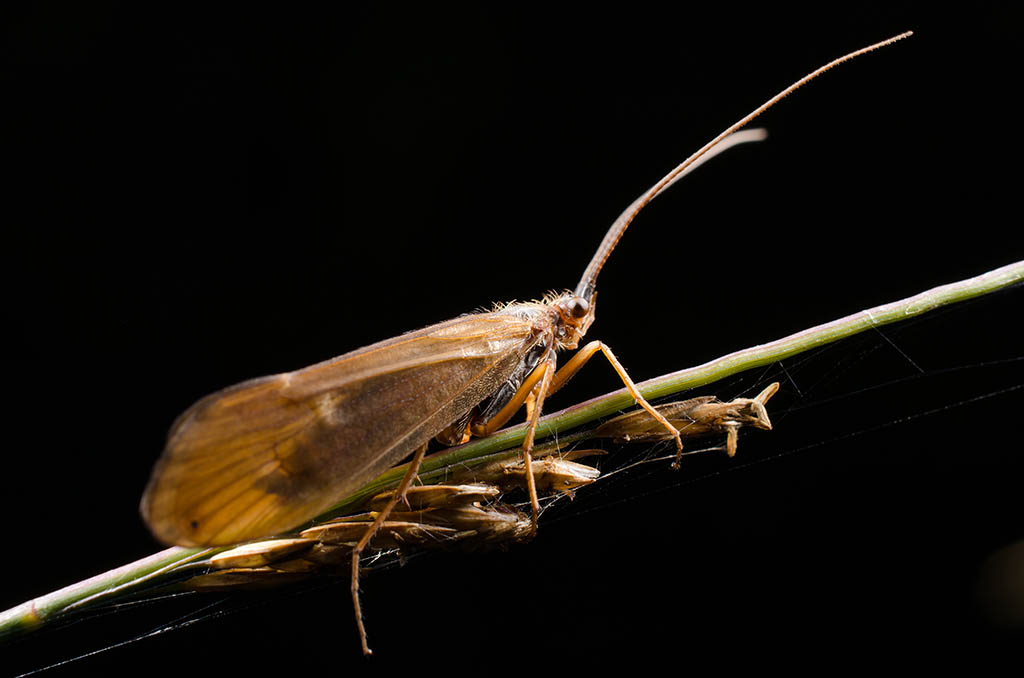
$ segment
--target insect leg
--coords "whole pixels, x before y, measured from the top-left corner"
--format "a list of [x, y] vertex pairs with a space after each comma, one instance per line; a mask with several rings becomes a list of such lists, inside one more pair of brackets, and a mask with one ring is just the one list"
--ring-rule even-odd
[[599, 341], [593, 341], [581, 348], [554, 376], [550, 389], [547, 394], [554, 393], [573, 377], [585, 363], [599, 351], [605, 356], [617, 373], [636, 403], [644, 409], [674, 437], [677, 448], [677, 455], [672, 467], [678, 469], [681, 461], [683, 448], [679, 432], [665, 417], [646, 401], [640, 393], [624, 368], [607, 345]]
[[532, 471], [532, 451], [537, 426], [545, 398], [550, 389], [555, 372], [556, 365], [553, 351], [551, 352], [533, 373], [542, 372], [540, 382], [531, 393], [534, 398], [533, 405], [530, 415], [527, 434], [522, 446], [527, 487], [531, 503], [532, 519], [532, 531], [536, 533], [540, 509], [536, 486], [536, 480]]
[[406, 501], [406, 495], [417, 474], [428, 445], [424, 444], [417, 449], [400, 484], [387, 504], [379, 513], [377, 517], [354, 548], [352, 552], [351, 593], [356, 620], [364, 655], [371, 655], [372, 651], [368, 646], [366, 632], [362, 617], [359, 596], [359, 569], [360, 555], [391, 513], [399, 501]]
[[485, 421], [476, 421], [472, 423], [471, 430], [476, 437], [484, 437], [493, 433], [501, 428], [527, 401], [532, 400], [528, 410], [528, 421], [532, 416], [532, 412], [536, 405], [535, 391], [538, 384], [543, 379], [546, 369], [546, 362], [541, 362], [527, 377], [519, 387], [517, 391], [499, 411]]
[[529, 402], [528, 411], [528, 431], [522, 446], [527, 490], [531, 501], [532, 519], [532, 529], [536, 531], [540, 508], [536, 487], [536, 482], [532, 472], [532, 458], [531, 451], [533, 447], [537, 425], [545, 396], [550, 390], [550, 386], [555, 373], [556, 363], [554, 352], [549, 349], [545, 357], [527, 377], [513, 396], [499, 411], [486, 421], [474, 422], [471, 429], [474, 435], [481, 437], [488, 435], [499, 429], [522, 407], [524, 402]]

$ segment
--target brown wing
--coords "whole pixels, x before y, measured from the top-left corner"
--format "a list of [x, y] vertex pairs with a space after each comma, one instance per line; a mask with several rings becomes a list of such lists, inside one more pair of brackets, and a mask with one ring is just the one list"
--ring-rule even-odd
[[495, 390], [538, 339], [529, 314], [501, 312], [468, 315], [376, 344], [301, 370], [247, 381], [201, 399], [176, 420], [142, 501], [142, 513], [154, 534], [164, 542], [183, 545], [225, 545], [287, 531], [315, 517], [408, 455]]

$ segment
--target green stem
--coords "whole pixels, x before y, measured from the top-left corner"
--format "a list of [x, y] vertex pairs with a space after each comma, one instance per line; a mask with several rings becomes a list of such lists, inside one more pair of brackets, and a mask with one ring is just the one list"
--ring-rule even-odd
[[[1024, 280], [1024, 264], [1022, 260], [970, 279], [934, 288], [912, 297], [856, 313], [773, 342], [738, 351], [701, 365], [669, 374], [638, 384], [641, 393], [648, 399], [660, 398], [708, 384], [739, 372], [763, 366], [871, 329], [908, 319], [942, 307], [994, 292]], [[0, 638], [34, 629], [61, 616], [101, 603], [105, 603], [173, 580], [192, 568], [202, 567], [209, 556], [223, 549], [197, 549], [171, 548], [25, 603], [0, 614]], [[419, 477], [426, 481], [443, 479], [451, 467], [481, 464], [500, 456], [515, 454], [525, 435], [525, 425], [520, 425], [426, 458]], [[580, 426], [630, 407], [635, 403], [623, 389], [543, 417], [538, 425], [538, 439]], [[368, 497], [397, 485], [404, 471], [401, 466], [388, 472], [336, 507], [330, 514], [341, 514], [355, 507]]]

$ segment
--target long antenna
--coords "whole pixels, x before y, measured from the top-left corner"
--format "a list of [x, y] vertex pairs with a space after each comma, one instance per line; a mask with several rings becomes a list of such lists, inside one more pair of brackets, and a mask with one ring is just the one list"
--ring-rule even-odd
[[[727, 142], [726, 139], [795, 90], [836, 66], [866, 53], [889, 45], [912, 35], [912, 31], [908, 31], [842, 56], [817, 69], [793, 83], [746, 116], [725, 130], [670, 172], [635, 201], [619, 216], [611, 226], [585, 271], [575, 291], [576, 295], [590, 300], [595, 290], [597, 276], [626, 229], [636, 216], [647, 204], [689, 170], [695, 168], [702, 161], [714, 156], [704, 157], [715, 149], [716, 153], [736, 143], [754, 139], [744, 139]], [[728, 145], [717, 149], [725, 141]]]

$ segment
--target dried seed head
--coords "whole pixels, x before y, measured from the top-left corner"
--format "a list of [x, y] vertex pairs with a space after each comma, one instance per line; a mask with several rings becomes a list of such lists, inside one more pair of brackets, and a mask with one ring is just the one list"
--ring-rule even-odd
[[[524, 461], [505, 457], [481, 466], [462, 470], [452, 475], [452, 484], [414, 487], [407, 492], [408, 510], [391, 512], [367, 550], [378, 553], [413, 548], [455, 548], [473, 550], [528, 539], [533, 533], [531, 517], [499, 501], [501, 493], [526, 486]], [[353, 546], [362, 538], [380, 510], [393, 496], [389, 491], [368, 500], [365, 512], [342, 517], [304, 530], [295, 538], [266, 540], [238, 546], [211, 557], [208, 564], [214, 570], [190, 579], [185, 586], [200, 590], [221, 590], [231, 588], [263, 588], [287, 583], [320, 573], [332, 573], [351, 560]], [[734, 452], [739, 427], [748, 426], [771, 430], [771, 423], [764, 405], [779, 388], [773, 383], [754, 399], [740, 398], [724, 404], [711, 395], [659, 406], [657, 410], [681, 431], [683, 437], [726, 433], [729, 453]], [[604, 452], [585, 448], [561, 453], [556, 445], [538, 447], [532, 467], [537, 490], [571, 495], [575, 489], [595, 482], [600, 475], [598, 470], [571, 460]], [[594, 437], [606, 437], [624, 441], [657, 441], [671, 438], [664, 426], [643, 409], [608, 421], [596, 430]]]
[[[538, 491], [550, 492], [554, 491], [571, 494], [574, 489], [595, 482], [600, 475], [598, 469], [554, 456], [549, 456], [533, 462], [532, 469]], [[525, 467], [522, 459], [504, 463], [504, 476], [501, 482], [501, 486], [508, 489], [526, 486]]]
[[458, 545], [463, 548], [474, 549], [525, 539], [532, 535], [532, 522], [530, 517], [514, 508], [500, 503], [496, 503], [485, 506], [473, 504], [439, 510], [436, 519], [444, 521], [460, 531]]
[[[409, 488], [406, 497], [409, 507], [413, 509], [420, 509], [496, 499], [500, 494], [500, 490], [492, 485], [479, 483], [473, 484], [449, 485], [428, 485]], [[377, 510], [383, 507], [393, 496], [393, 492], [387, 492], [374, 496], [368, 504], [369, 508]]]
[[217, 569], [242, 568], [252, 568], [268, 565], [289, 557], [295, 557], [310, 549], [316, 543], [313, 539], [277, 539], [245, 544], [213, 556], [210, 560], [210, 566]]
[[[456, 530], [434, 524], [422, 522], [398, 520], [390, 520], [384, 522], [373, 543], [375, 549], [380, 550], [400, 547], [404, 545], [421, 545], [439, 541], [451, 536]], [[316, 540], [324, 544], [350, 546], [359, 541], [374, 521], [344, 521], [332, 522], [310, 528], [300, 533], [303, 537]]]
[[[769, 431], [772, 427], [765, 404], [780, 388], [777, 382], [771, 384], [753, 399], [741, 398], [725, 403], [712, 396], [704, 396], [662, 405], [655, 408], [678, 429], [682, 438], [692, 438], [714, 434], [726, 433], [729, 456], [735, 455], [737, 432], [740, 427], [749, 426]], [[666, 429], [646, 411], [639, 410], [609, 420], [595, 430], [595, 437], [605, 437], [621, 442], [653, 442], [671, 439]]]

